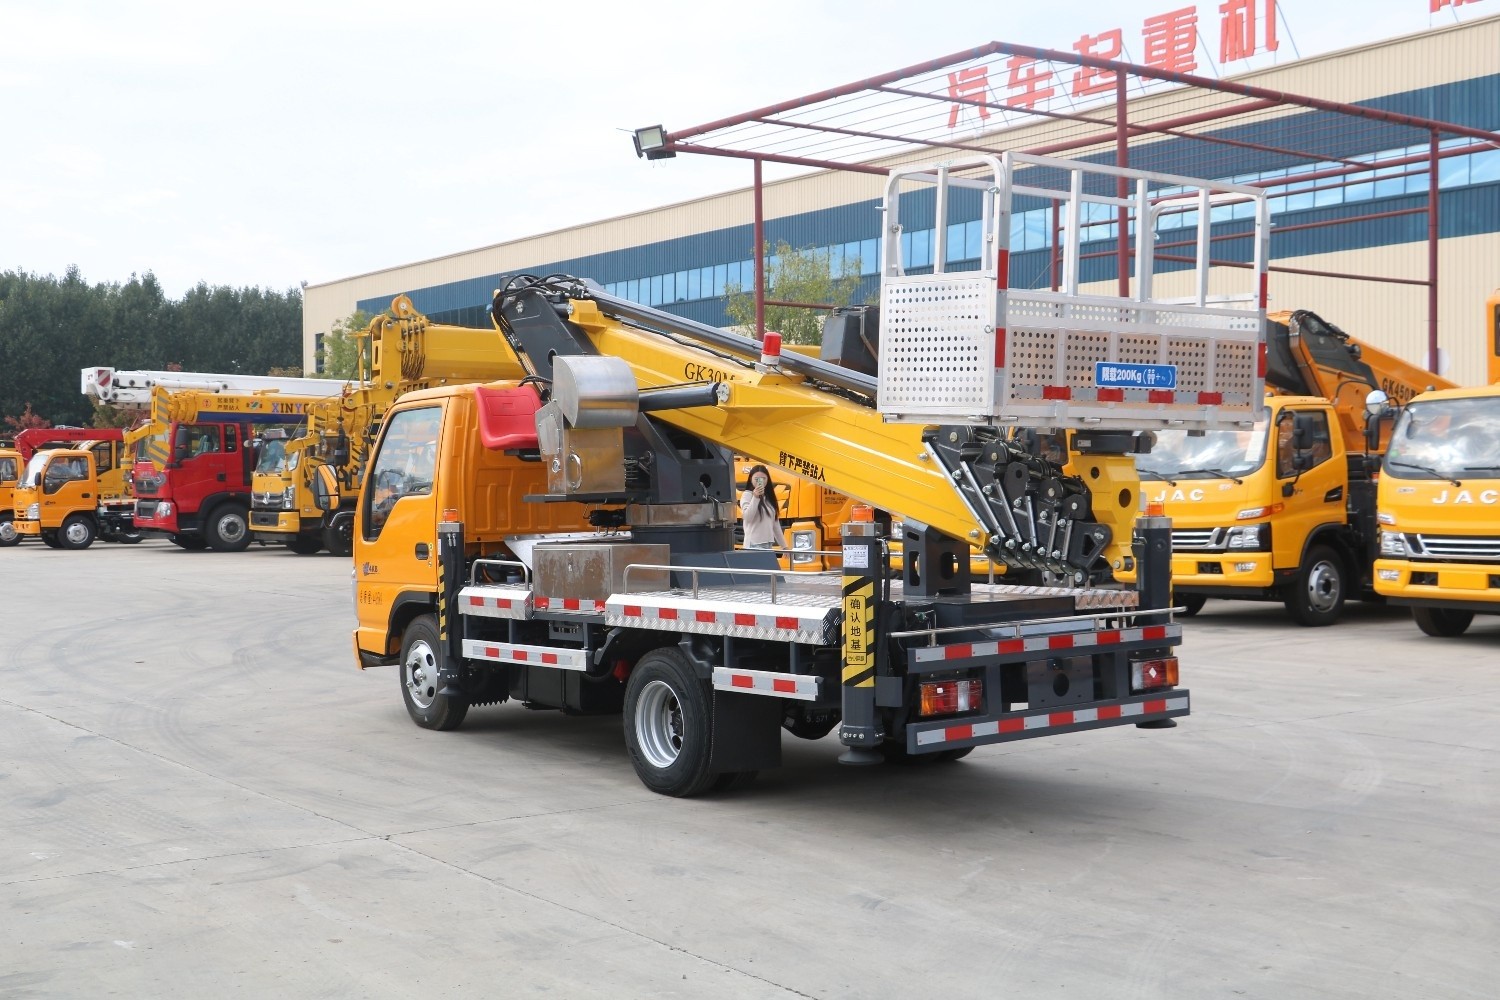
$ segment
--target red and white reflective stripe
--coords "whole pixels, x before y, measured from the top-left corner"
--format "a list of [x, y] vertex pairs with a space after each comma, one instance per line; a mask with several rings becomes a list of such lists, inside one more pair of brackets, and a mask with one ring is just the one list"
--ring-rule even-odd
[[747, 611], [729, 611], [707, 608], [664, 604], [632, 603], [627, 599], [611, 598], [609, 613], [618, 616], [624, 626], [734, 634], [734, 630], [753, 629], [769, 633], [796, 633], [802, 641], [819, 642], [823, 623], [829, 612], [823, 608], [788, 607], [778, 613], [766, 614]]
[[478, 616], [523, 619], [530, 617], [529, 591], [521, 589], [498, 593], [489, 588], [469, 587], [461, 590], [458, 596], [459, 613]]
[[495, 662], [541, 666], [582, 671], [588, 668], [588, 653], [584, 650], [556, 647], [513, 644], [470, 639], [464, 641], [463, 650], [467, 658]]
[[1122, 402], [1185, 405], [1223, 405], [1227, 398], [1230, 403], [1244, 402], [1244, 394], [1200, 391], [1196, 392], [1184, 391], [1107, 387], [1094, 389], [1064, 386], [1044, 386], [1041, 390], [1041, 399], [1053, 401], [1090, 402]]
[[919, 732], [916, 739], [919, 747], [1006, 734], [1039, 731], [1095, 722], [1121, 720], [1188, 709], [1188, 696], [1176, 696], [1123, 704], [1101, 705], [1093, 708], [1033, 713], [977, 723], [959, 724]]
[[1061, 650], [1088, 649], [1128, 642], [1173, 640], [1181, 637], [1181, 625], [1155, 625], [1126, 629], [1102, 629], [1082, 632], [1032, 636], [1003, 640], [918, 648], [912, 651], [913, 660], [917, 663]]
[[604, 613], [606, 606], [606, 602], [601, 600], [570, 598], [551, 598], [538, 596], [533, 599], [532, 603], [535, 610], [541, 611], [564, 612], [579, 612], [597, 614]]
[[801, 700], [816, 700], [818, 696], [819, 678], [810, 676], [773, 672], [740, 670], [718, 667], [713, 672], [712, 682], [714, 689], [751, 694], [757, 694]]

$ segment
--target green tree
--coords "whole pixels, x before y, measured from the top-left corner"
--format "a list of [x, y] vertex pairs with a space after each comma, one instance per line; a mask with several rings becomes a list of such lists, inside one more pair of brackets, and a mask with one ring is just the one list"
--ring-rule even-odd
[[320, 349], [321, 371], [317, 377], [345, 380], [356, 378], [360, 375], [361, 347], [360, 334], [370, 325], [371, 317], [362, 310], [358, 310], [349, 316], [334, 322], [323, 336]]
[[[785, 241], [778, 241], [773, 249], [766, 245], [766, 299], [822, 305], [830, 308], [849, 305], [861, 284], [859, 259], [845, 260], [841, 274], [834, 275], [829, 252], [823, 248], [792, 249]], [[824, 310], [768, 305], [765, 311], [766, 329], [780, 332], [785, 343], [811, 345], [820, 344]], [[727, 289], [726, 314], [733, 324], [753, 330], [755, 319], [755, 291], [731, 284]]]

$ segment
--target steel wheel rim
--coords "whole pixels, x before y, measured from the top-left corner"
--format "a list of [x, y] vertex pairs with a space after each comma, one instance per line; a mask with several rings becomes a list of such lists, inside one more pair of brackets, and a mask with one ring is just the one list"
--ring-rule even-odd
[[8, 543], [17, 538], [19, 534], [12, 520], [7, 519], [0, 522], [0, 543]]
[[239, 541], [244, 535], [246, 530], [245, 521], [236, 514], [227, 514], [219, 518], [217, 526], [220, 537], [226, 541], [233, 543]]
[[1337, 605], [1340, 594], [1341, 584], [1337, 568], [1331, 563], [1325, 560], [1317, 563], [1312, 567], [1308, 577], [1307, 588], [1310, 606], [1315, 610], [1321, 613], [1331, 612]]
[[403, 663], [403, 680], [408, 693], [415, 705], [424, 710], [430, 708], [436, 698], [438, 674], [435, 652], [426, 641], [420, 640], [412, 644]]
[[64, 536], [70, 544], [79, 545], [88, 539], [89, 535], [87, 526], [83, 522], [76, 521], [67, 525], [64, 530]]
[[643, 755], [654, 768], [663, 769], [669, 767], [677, 761], [683, 746], [683, 714], [680, 702], [674, 690], [664, 680], [653, 680], [646, 685], [637, 702], [635, 721], [637, 741]]

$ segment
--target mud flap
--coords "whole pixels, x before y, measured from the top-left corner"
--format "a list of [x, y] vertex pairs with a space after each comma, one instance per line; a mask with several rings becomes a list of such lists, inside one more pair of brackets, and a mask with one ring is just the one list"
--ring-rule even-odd
[[713, 771], [721, 773], [772, 769], [781, 765], [781, 725], [782, 705], [779, 699], [756, 695], [739, 694], [715, 690], [712, 694], [713, 721], [710, 766]]

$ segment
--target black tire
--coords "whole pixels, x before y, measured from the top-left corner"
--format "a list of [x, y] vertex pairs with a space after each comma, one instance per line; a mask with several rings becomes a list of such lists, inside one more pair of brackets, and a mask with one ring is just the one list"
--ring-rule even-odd
[[782, 725], [785, 730], [800, 739], [816, 741], [824, 738], [838, 725], [839, 717], [836, 712], [829, 711], [809, 719], [797, 708], [790, 708], [783, 717]]
[[1414, 620], [1420, 629], [1429, 636], [1446, 638], [1460, 636], [1466, 631], [1472, 622], [1475, 613], [1466, 611], [1427, 607], [1413, 607], [1412, 611]]
[[336, 557], [346, 558], [352, 556], [353, 534], [353, 513], [336, 514], [323, 531], [322, 542], [330, 554]]
[[248, 510], [241, 504], [233, 502], [224, 502], [213, 508], [204, 522], [204, 539], [208, 547], [218, 552], [240, 552], [248, 548], [251, 541]]
[[0, 547], [9, 547], [19, 544], [23, 536], [17, 531], [12, 515], [7, 513], [0, 516]]
[[288, 541], [287, 546], [292, 552], [301, 555], [313, 555], [323, 550], [322, 540], [319, 534], [299, 535], [294, 536]]
[[975, 748], [973, 747], [963, 747], [942, 751], [937, 755], [940, 762], [948, 762], [960, 760], [971, 754]]
[[140, 530], [133, 527], [122, 529], [113, 532], [107, 540], [122, 544], [136, 544], [143, 540], [144, 535]]
[[61, 547], [58, 537], [58, 532], [55, 530], [41, 530], [40, 536], [43, 543], [48, 547], [56, 549]]
[[1343, 561], [1335, 551], [1325, 546], [1315, 546], [1309, 549], [1285, 597], [1285, 604], [1291, 618], [1300, 625], [1314, 627], [1332, 625], [1340, 617], [1346, 597], [1346, 573]]
[[1179, 613], [1179, 617], [1191, 617], [1197, 615], [1203, 608], [1207, 599], [1204, 595], [1194, 594], [1175, 594], [1172, 599], [1174, 606], [1180, 606], [1184, 609]]
[[652, 791], [676, 797], [694, 796], [710, 788], [718, 777], [710, 768], [712, 729], [708, 684], [699, 678], [683, 654], [673, 647], [648, 652], [634, 667], [626, 687], [624, 709], [624, 735], [631, 761], [640, 780]]
[[438, 676], [444, 654], [440, 642], [436, 618], [431, 613], [415, 618], [403, 632], [398, 674], [404, 703], [413, 721], [423, 728], [445, 731], [457, 729], [462, 723], [470, 706], [467, 700], [440, 694], [441, 682]]
[[82, 550], [90, 547], [97, 536], [97, 530], [93, 519], [87, 515], [73, 514], [66, 517], [56, 533], [57, 547], [69, 550]]
[[171, 542], [186, 551], [203, 551], [208, 545], [203, 538], [196, 535], [174, 534], [170, 536]]
[[909, 753], [903, 743], [885, 742], [880, 749], [887, 763], [904, 766], [924, 766], [946, 761], [959, 759], [971, 752], [973, 748], [955, 748], [947, 750], [916, 754]]

